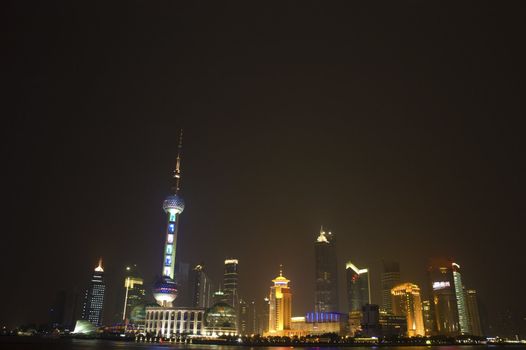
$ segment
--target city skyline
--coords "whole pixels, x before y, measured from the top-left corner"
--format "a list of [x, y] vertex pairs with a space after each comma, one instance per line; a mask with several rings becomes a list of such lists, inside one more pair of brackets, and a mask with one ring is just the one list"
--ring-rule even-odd
[[[500, 319], [522, 319], [526, 313], [518, 272], [526, 268], [521, 256], [524, 245], [524, 137], [520, 43], [519, 12], [499, 7], [458, 5], [455, 11], [426, 4], [388, 5], [376, 10], [359, 3], [321, 10], [286, 6], [279, 12], [253, 8], [171, 4], [163, 11], [107, 4], [104, 12], [74, 5], [59, 17], [55, 6], [15, 4], [10, 25], [7, 80], [15, 97], [9, 98], [5, 143], [6, 236], [8, 252], [0, 258], [9, 287], [0, 291], [1, 309], [0, 322], [12, 326], [30, 322], [45, 323], [58, 290], [83, 292], [99, 257], [104, 257], [104, 279], [107, 287], [105, 320], [123, 311], [122, 289], [125, 266], [137, 264], [149, 292], [165, 258], [167, 218], [160, 205], [170, 192], [170, 176], [177, 158], [177, 129], [185, 129], [184, 197], [187, 204], [179, 226], [177, 261], [193, 266], [202, 263], [216, 285], [223, 280], [225, 259], [239, 260], [239, 297], [262, 302], [279, 263], [284, 266], [294, 292], [293, 316], [313, 311], [315, 256], [313, 240], [322, 224], [337, 236], [338, 305], [346, 307], [345, 262], [369, 269], [372, 303], [382, 305], [381, 285], [382, 261], [398, 261], [403, 280], [420, 286], [423, 298], [429, 298], [428, 259], [435, 257], [453, 258], [462, 268], [462, 281], [484, 306], [477, 310], [497, 328], [506, 323]], [[37, 301], [24, 286], [28, 275], [42, 290]], [[28, 301], [20, 305], [11, 305], [12, 294]], [[142, 20], [115, 21], [123, 13]], [[54, 266], [61, 272], [49, 274], [40, 266]], [[28, 218], [37, 224], [37, 233], [27, 229]], [[487, 276], [499, 276], [499, 284]]]

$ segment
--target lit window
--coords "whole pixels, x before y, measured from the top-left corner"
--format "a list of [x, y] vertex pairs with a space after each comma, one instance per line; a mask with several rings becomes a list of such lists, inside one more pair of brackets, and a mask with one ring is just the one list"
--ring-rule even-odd
[[168, 225], [168, 229], [170, 233], [173, 233], [175, 228], [175, 224], [171, 223]]
[[176, 214], [172, 212], [170, 214], [169, 221], [171, 222], [175, 222], [176, 220]]
[[171, 256], [166, 256], [165, 259], [165, 266], [171, 266], [172, 260]]
[[167, 242], [171, 244], [173, 243], [174, 235], [172, 234], [168, 234], [167, 241]]

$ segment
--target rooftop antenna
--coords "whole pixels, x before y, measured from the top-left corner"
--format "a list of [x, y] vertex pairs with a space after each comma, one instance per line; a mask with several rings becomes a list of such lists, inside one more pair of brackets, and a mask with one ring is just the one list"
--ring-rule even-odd
[[175, 168], [173, 176], [175, 180], [173, 189], [175, 195], [177, 195], [180, 189], [181, 175], [181, 169], [182, 149], [183, 133], [183, 129], [180, 129], [178, 146], [177, 147], [178, 150], [177, 153], [176, 168]]

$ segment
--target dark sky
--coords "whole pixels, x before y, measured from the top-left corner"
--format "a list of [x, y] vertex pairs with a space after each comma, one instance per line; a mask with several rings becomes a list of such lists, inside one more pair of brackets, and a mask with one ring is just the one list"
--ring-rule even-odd
[[373, 301], [380, 302], [379, 278], [382, 258], [400, 260], [403, 279], [425, 286], [427, 259], [438, 256], [453, 256], [462, 267], [465, 285], [476, 290], [494, 319], [505, 306], [526, 314], [524, 301], [525, 165], [524, 17], [518, 3], [431, 3], [419, 1], [330, 4], [319, 2], [124, 2], [87, 2], [70, 4], [21, 2], [4, 7], [4, 75], [8, 91], [2, 119], [4, 216], [2, 228], [0, 323], [45, 322], [47, 309], [58, 290], [85, 286], [99, 256], [104, 257], [111, 296], [122, 286], [119, 273], [126, 263], [136, 262], [149, 282], [160, 272], [164, 217], [161, 205], [170, 188], [170, 177], [175, 161], [177, 128], [185, 128], [182, 192], [186, 201], [178, 244], [179, 261], [206, 263], [214, 280], [219, 281], [225, 256], [239, 257], [242, 295], [249, 299], [263, 299], [282, 262], [293, 289], [293, 315], [313, 309], [314, 240], [322, 223], [337, 235], [340, 266], [348, 259], [372, 270]]

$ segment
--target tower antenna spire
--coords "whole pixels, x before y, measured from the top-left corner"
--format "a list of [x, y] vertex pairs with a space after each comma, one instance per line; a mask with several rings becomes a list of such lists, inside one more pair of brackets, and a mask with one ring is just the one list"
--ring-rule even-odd
[[178, 148], [176, 164], [176, 169], [175, 167], [173, 178], [174, 176], [175, 181], [173, 189], [174, 193], [174, 194], [178, 194], [179, 190], [180, 190], [181, 174], [181, 170], [182, 148], [183, 134], [183, 130], [181, 127], [179, 135], [179, 140], [177, 148]]

